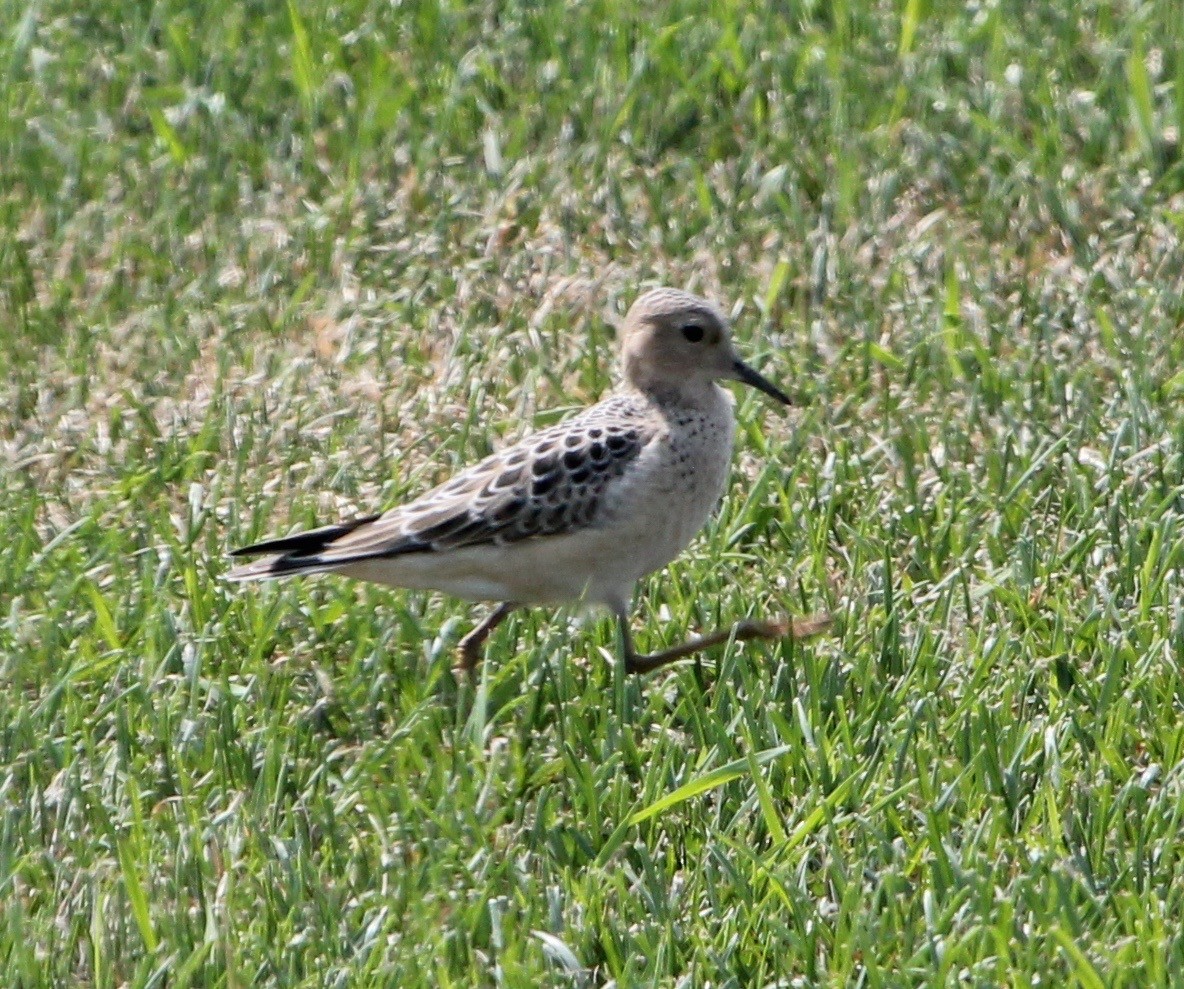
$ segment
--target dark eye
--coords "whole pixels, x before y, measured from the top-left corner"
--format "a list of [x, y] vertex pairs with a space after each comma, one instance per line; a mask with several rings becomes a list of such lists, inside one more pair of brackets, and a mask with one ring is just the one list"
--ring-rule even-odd
[[689, 342], [696, 343], [701, 342], [704, 336], [704, 331], [702, 327], [696, 324], [687, 324], [682, 327], [681, 331], [683, 335]]

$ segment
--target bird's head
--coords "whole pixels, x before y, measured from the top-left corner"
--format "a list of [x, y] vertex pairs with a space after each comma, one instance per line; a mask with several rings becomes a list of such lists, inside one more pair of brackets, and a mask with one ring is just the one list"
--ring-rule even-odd
[[626, 315], [622, 335], [622, 357], [626, 382], [643, 392], [664, 391], [680, 392], [703, 387], [721, 380], [735, 380], [756, 388], [785, 405], [793, 404], [788, 396], [742, 360], [733, 345], [728, 319], [717, 305], [692, 293], [672, 288], [658, 288], [647, 291], [636, 300]]

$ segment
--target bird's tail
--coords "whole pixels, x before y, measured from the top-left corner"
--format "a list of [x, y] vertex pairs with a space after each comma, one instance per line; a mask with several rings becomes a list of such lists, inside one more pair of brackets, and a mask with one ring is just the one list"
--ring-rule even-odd
[[263, 558], [235, 567], [226, 574], [226, 579], [237, 582], [266, 579], [291, 575], [327, 572], [340, 568], [346, 561], [327, 561], [321, 556], [336, 540], [377, 519], [378, 514], [259, 543], [231, 551], [233, 557], [259, 556]]

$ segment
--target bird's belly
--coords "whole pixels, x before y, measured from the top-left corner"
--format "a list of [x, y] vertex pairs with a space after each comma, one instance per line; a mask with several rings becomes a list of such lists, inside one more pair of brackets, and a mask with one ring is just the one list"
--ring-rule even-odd
[[476, 546], [437, 553], [415, 553], [388, 558], [357, 561], [339, 569], [341, 574], [398, 588], [435, 590], [467, 600], [511, 601], [524, 604], [545, 604], [585, 600], [605, 604], [626, 595], [637, 577], [637, 558], [616, 529], [590, 528], [566, 535], [532, 538], [511, 543]]

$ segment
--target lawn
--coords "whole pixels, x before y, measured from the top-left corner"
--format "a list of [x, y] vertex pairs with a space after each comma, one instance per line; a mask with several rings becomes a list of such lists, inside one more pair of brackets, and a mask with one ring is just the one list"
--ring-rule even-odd
[[[1179, 986], [1184, 958], [1184, 22], [1176, 0], [910, 0], [870, 2], [322, 0], [275, 3], [0, 0], [0, 984], [7, 986]], [[222, 580], [234, 545], [398, 503], [494, 448], [602, 396], [616, 378], [614, 326], [641, 288], [666, 282], [713, 296], [733, 312], [740, 349], [799, 403], [789, 414], [738, 390], [738, 455], [720, 514], [680, 559], [642, 588], [633, 627], [645, 651], [750, 614], [833, 612], [834, 629], [815, 641], [734, 644], [644, 679], [623, 676], [607, 618], [543, 610], [519, 612], [495, 633], [477, 679], [453, 676], [453, 647], [479, 613], [457, 601], [324, 578], [239, 588]]]

